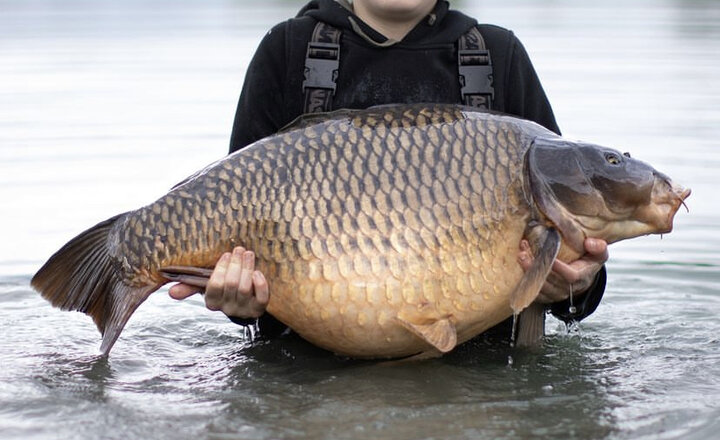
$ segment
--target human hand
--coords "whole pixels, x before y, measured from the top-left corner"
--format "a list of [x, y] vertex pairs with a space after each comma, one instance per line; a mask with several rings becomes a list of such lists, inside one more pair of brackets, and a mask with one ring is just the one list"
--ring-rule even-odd
[[[568, 299], [571, 295], [578, 296], [584, 293], [591, 286], [599, 271], [608, 259], [607, 243], [603, 239], [585, 238], [584, 245], [586, 254], [577, 260], [567, 263], [558, 260], [554, 261], [552, 269], [546, 280], [536, 301], [545, 304], [554, 303]], [[523, 269], [527, 270], [532, 263], [533, 259], [529, 244], [526, 240], [521, 240], [518, 260]]]
[[[269, 289], [266, 279], [260, 271], [255, 270], [255, 253], [240, 247], [235, 247], [233, 251], [224, 253], [218, 261], [208, 281], [205, 291], [205, 304], [208, 309], [214, 311], [221, 311], [229, 317], [246, 318], [257, 318], [264, 313], [269, 301]], [[179, 300], [185, 299], [197, 293], [202, 292], [202, 288], [180, 283], [170, 287], [169, 293], [172, 298]]]

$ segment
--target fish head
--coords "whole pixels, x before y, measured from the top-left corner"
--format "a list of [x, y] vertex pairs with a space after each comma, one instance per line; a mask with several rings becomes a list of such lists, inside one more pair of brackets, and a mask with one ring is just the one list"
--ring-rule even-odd
[[609, 243], [643, 235], [669, 233], [672, 229], [675, 214], [691, 191], [675, 183], [667, 176], [646, 163], [613, 149], [585, 143], [570, 142], [559, 138], [537, 138], [528, 150], [525, 161], [527, 180], [531, 195], [541, 213], [558, 228], [567, 244], [582, 254], [584, 238], [588, 237], [604, 239]]

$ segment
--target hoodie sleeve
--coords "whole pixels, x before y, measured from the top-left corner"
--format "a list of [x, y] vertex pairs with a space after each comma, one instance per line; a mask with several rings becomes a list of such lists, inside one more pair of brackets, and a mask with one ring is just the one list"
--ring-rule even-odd
[[585, 293], [573, 298], [572, 302], [568, 299], [550, 305], [550, 310], [554, 316], [567, 324], [581, 321], [593, 313], [598, 306], [603, 296], [607, 279], [607, 275], [605, 266], [603, 266], [597, 275], [591, 287]]
[[285, 84], [286, 62], [286, 23], [281, 23], [270, 30], [264, 37], [249, 64], [235, 115], [230, 142], [229, 153], [234, 152], [257, 140], [277, 132], [285, 124], [283, 108]]
[[509, 65], [505, 75], [507, 75], [505, 93], [506, 111], [508, 112], [536, 122], [554, 132], [560, 135], [560, 130], [555, 119], [553, 111], [536, 72], [524, 47], [513, 33], [509, 32], [510, 43], [509, 48]]

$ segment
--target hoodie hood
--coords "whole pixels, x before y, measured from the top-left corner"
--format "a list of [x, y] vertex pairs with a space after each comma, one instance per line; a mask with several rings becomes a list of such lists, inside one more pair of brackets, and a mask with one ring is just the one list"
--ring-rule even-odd
[[299, 11], [298, 16], [308, 16], [342, 30], [344, 32], [351, 32], [358, 35], [370, 43], [377, 46], [387, 46], [406, 42], [416, 44], [427, 44], [440, 43], [456, 40], [469, 29], [478, 24], [475, 20], [457, 11], [449, 10], [449, 3], [444, 0], [439, 0], [430, 14], [422, 20], [399, 42], [389, 39], [371, 27], [353, 13], [350, 6], [345, 1], [331, 0], [313, 0]]

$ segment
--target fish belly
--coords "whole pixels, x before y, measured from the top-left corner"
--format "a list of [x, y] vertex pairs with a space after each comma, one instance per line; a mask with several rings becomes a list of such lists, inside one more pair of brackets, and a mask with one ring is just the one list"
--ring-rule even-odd
[[342, 258], [312, 259], [292, 265], [295, 278], [284, 279], [275, 275], [271, 265], [266, 265], [263, 270], [273, 274], [271, 301], [267, 310], [312, 343], [337, 353], [354, 357], [404, 357], [431, 349], [426, 342], [411, 333], [397, 321], [397, 316], [410, 316], [420, 323], [449, 318], [457, 331], [458, 343], [465, 341], [511, 316], [509, 296], [523, 274], [516, 260], [518, 245], [524, 226], [515, 223], [504, 233], [497, 233], [481, 247], [469, 244], [414, 253], [410, 248], [403, 253], [390, 249], [381, 254], [375, 249], [368, 255], [360, 253]]

